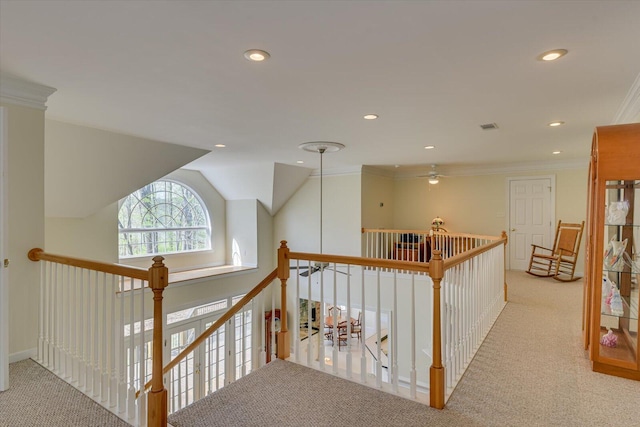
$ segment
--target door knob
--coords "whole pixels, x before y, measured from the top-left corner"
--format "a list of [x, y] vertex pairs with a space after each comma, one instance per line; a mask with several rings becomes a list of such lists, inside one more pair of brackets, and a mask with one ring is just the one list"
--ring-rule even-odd
[[517, 230], [514, 228], [511, 229], [512, 233], [513, 232]]

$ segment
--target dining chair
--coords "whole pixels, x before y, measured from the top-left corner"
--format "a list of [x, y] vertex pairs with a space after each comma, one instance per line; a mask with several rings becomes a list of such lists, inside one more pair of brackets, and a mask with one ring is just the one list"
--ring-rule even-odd
[[362, 311], [360, 311], [358, 315], [357, 320], [352, 324], [351, 331], [351, 336], [354, 337], [354, 336], [358, 338], [358, 340], [362, 340], [362, 331], [361, 327], [362, 315]]

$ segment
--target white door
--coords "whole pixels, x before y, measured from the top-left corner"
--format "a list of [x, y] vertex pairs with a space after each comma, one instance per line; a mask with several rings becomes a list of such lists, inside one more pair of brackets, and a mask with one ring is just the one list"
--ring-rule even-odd
[[6, 188], [7, 183], [8, 163], [7, 155], [8, 151], [7, 115], [7, 110], [0, 106], [0, 392], [9, 389], [9, 346], [8, 337], [9, 333], [8, 326], [9, 321], [8, 282], [8, 238], [7, 234], [8, 226], [7, 216], [8, 212], [8, 200]]
[[554, 201], [555, 197], [555, 180], [551, 177], [543, 177], [539, 178], [509, 178], [509, 268], [513, 270], [528, 270], [532, 244], [548, 247], [551, 243], [555, 211]]

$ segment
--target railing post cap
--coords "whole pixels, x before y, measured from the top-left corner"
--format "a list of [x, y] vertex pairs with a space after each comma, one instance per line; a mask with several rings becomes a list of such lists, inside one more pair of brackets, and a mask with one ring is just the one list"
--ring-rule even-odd
[[43, 251], [43, 249], [39, 248], [32, 248], [28, 253], [28, 258], [32, 261], [39, 261], [40, 259], [40, 255]]
[[287, 241], [285, 240], [281, 240], [280, 243], [280, 248], [286, 248], [287, 246]]
[[163, 259], [164, 261], [164, 257], [160, 256], [156, 256], [151, 259], [154, 261], [152, 267], [160, 267], [164, 266]]

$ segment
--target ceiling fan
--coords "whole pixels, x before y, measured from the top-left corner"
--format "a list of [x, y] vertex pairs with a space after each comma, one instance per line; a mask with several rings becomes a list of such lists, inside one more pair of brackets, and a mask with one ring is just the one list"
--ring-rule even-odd
[[[326, 141], [315, 141], [301, 144], [298, 146], [303, 150], [320, 154], [320, 237], [320, 254], [322, 254], [322, 243], [323, 231], [322, 227], [323, 223], [323, 155], [327, 152], [335, 152], [345, 148], [344, 144]], [[349, 274], [330, 267], [330, 263], [326, 262], [314, 262], [313, 265], [289, 267], [290, 269], [303, 270], [301, 269], [307, 270], [300, 273], [300, 276], [306, 277], [319, 271], [330, 270], [347, 275]]]
[[303, 277], [307, 277], [319, 271], [321, 272], [325, 270], [329, 270], [334, 271], [338, 273], [348, 275], [348, 273], [330, 267], [330, 263], [326, 262], [315, 262], [310, 266], [304, 265], [306, 266], [294, 266], [289, 269], [296, 269], [304, 270], [299, 275]]
[[437, 172], [437, 165], [433, 164], [431, 166], [431, 171], [426, 175], [422, 175], [418, 177], [427, 177], [428, 179], [429, 184], [430, 184], [434, 185], [439, 183], [439, 179], [446, 176]]

